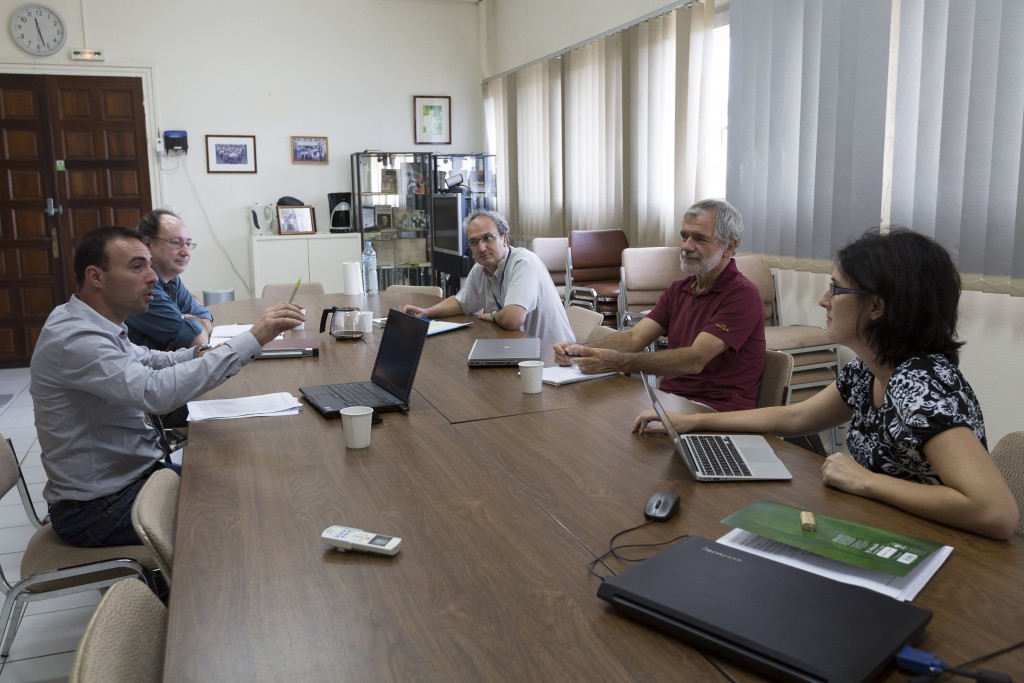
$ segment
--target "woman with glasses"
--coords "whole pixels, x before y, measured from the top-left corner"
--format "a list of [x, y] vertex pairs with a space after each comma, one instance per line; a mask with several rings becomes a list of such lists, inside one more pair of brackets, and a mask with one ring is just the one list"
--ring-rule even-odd
[[[846, 445], [851, 455], [835, 452], [821, 465], [824, 484], [887, 503], [932, 520], [996, 538], [1009, 538], [1015, 530], [1019, 514], [1012, 494], [988, 453], [982, 411], [974, 392], [957, 367], [961, 342], [955, 338], [961, 279], [946, 250], [930, 238], [902, 228], [885, 233], [873, 230], [839, 251], [830, 286], [821, 299], [830, 339], [853, 350], [858, 356], [841, 371], [837, 381], [808, 400], [794, 405], [737, 412], [688, 415], [670, 413], [669, 417], [679, 432], [708, 431], [769, 433], [785, 437], [815, 434], [849, 421]], [[638, 415], [632, 429], [640, 434], [663, 431], [653, 410]]]

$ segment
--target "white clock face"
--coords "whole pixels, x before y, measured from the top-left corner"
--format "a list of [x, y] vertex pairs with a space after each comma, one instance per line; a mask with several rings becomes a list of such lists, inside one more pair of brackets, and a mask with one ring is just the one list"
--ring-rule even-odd
[[31, 4], [23, 6], [12, 14], [10, 21], [10, 33], [16, 44], [22, 49], [30, 54], [38, 56], [47, 56], [55, 53], [62, 48], [66, 39], [66, 28], [63, 20], [56, 12], [42, 5]]

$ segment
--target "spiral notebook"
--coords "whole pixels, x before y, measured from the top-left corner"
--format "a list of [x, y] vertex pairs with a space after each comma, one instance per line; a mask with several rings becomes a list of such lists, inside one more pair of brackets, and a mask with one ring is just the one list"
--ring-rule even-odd
[[557, 386], [618, 375], [618, 372], [609, 372], [593, 374], [583, 374], [575, 364], [567, 367], [561, 366], [544, 367], [542, 377], [542, 383], [550, 385]]

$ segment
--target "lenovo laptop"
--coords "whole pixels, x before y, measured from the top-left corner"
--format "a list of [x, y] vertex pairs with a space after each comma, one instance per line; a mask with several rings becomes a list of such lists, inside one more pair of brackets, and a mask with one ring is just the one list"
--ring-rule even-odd
[[669, 419], [652, 385], [652, 378], [642, 373], [641, 377], [652, 405], [679, 453], [694, 478], [699, 481], [762, 480], [784, 480], [793, 479], [791, 474], [764, 438], [757, 435], [735, 435], [693, 434], [679, 435]]
[[391, 308], [382, 337], [371, 376], [369, 381], [305, 387], [299, 389], [305, 399], [327, 418], [338, 418], [342, 408], [354, 406], [368, 406], [379, 412], [408, 411], [408, 403], [429, 326], [429, 321]]
[[839, 582], [692, 535], [656, 555], [603, 581], [597, 595], [623, 614], [683, 640], [703, 650], [737, 662], [766, 675], [770, 680], [862, 682], [876, 676], [903, 646], [919, 637], [931, 617], [931, 612], [864, 588]]
[[509, 338], [505, 339], [476, 339], [468, 357], [468, 367], [516, 366], [520, 361], [535, 360], [540, 360], [540, 338]]

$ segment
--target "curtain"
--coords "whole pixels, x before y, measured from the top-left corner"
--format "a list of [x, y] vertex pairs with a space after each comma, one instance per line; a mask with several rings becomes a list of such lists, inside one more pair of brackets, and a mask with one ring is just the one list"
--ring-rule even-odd
[[835, 249], [880, 221], [888, 59], [890, 0], [732, 0], [730, 14], [729, 140], [727, 158], [727, 197], [741, 212], [745, 222], [744, 249], [764, 254], [775, 264], [826, 271]]
[[503, 206], [519, 244], [539, 236], [565, 236], [569, 230], [622, 228], [634, 247], [676, 244], [683, 211], [700, 197], [706, 173], [701, 159], [712, 155], [705, 148], [718, 132], [700, 103], [710, 80], [714, 4], [711, 0], [642, 20], [619, 31], [485, 83], [484, 92], [488, 152], [495, 153], [501, 174], [511, 179]]
[[955, 256], [966, 287], [1024, 295], [1024, 186], [1022, 180], [1024, 113], [1024, 2], [949, 2], [945, 0], [902, 0], [899, 18], [899, 37], [892, 175], [892, 222], [933, 236]]

